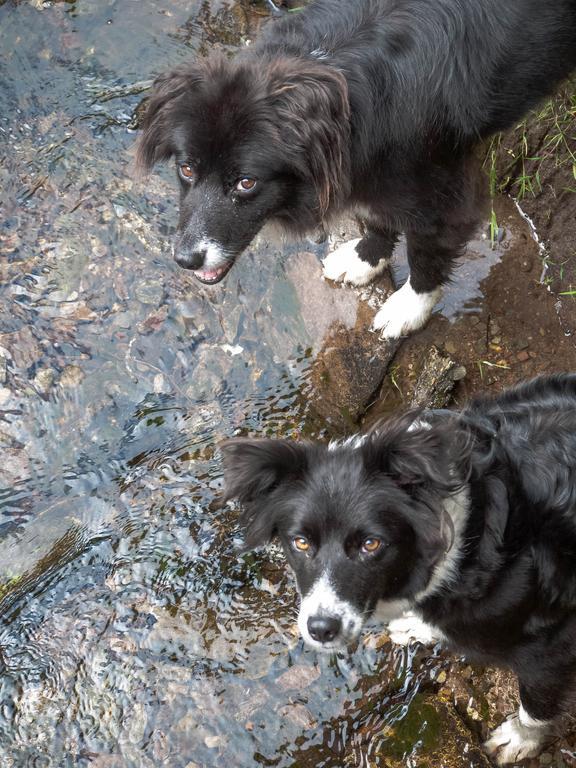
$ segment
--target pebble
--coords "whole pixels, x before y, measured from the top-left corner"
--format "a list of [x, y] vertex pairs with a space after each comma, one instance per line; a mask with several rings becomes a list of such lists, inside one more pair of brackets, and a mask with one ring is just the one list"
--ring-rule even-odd
[[48, 368], [42, 369], [37, 372], [32, 382], [37, 391], [41, 394], [47, 394], [54, 382], [55, 376], [55, 370]]
[[140, 744], [144, 736], [146, 729], [148, 719], [146, 709], [143, 703], [137, 702], [133, 704], [129, 717], [128, 732], [127, 736], [130, 743], [136, 745]]
[[85, 377], [85, 372], [78, 366], [73, 364], [65, 367], [61, 374], [59, 384], [64, 387], [76, 387], [82, 382]]
[[293, 666], [280, 675], [276, 681], [277, 685], [284, 690], [293, 688], [299, 690], [308, 686], [314, 682], [320, 676], [320, 671], [318, 667], [299, 666]]
[[157, 306], [160, 305], [164, 296], [164, 286], [159, 280], [152, 280], [150, 281], [143, 281], [137, 284], [134, 292], [136, 297], [141, 303], [153, 305]]
[[170, 747], [167, 736], [164, 732], [158, 730], [154, 730], [150, 738], [153, 745], [152, 751], [155, 762], [161, 762], [167, 760], [170, 755]]
[[467, 373], [465, 366], [458, 366], [452, 373], [452, 377], [454, 381], [459, 381], [465, 378]]
[[530, 356], [529, 352], [525, 349], [523, 350], [522, 350], [516, 354], [516, 358], [519, 362], [523, 362], [527, 361], [530, 357]]
[[204, 742], [207, 748], [211, 749], [219, 746], [225, 743], [225, 738], [221, 735], [213, 735], [204, 737]]

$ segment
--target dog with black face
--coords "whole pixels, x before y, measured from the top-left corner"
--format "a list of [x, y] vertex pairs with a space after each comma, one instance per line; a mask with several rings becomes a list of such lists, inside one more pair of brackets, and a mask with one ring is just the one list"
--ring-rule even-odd
[[502, 764], [537, 755], [555, 720], [573, 703], [576, 675], [576, 374], [535, 379], [492, 399], [479, 397], [461, 412], [427, 411], [392, 419], [367, 434], [329, 445], [243, 438], [229, 440], [222, 445], [226, 498], [239, 498], [247, 548], [261, 546], [277, 536], [294, 573], [301, 599], [298, 624], [304, 640], [317, 650], [338, 651], [356, 640], [369, 617], [389, 621], [390, 636], [396, 642], [443, 640], [473, 658], [512, 669], [519, 678], [521, 706], [517, 715], [495, 730], [485, 747]]
[[346, 243], [325, 259], [324, 276], [362, 286], [386, 269], [399, 234], [406, 234], [410, 277], [404, 286], [389, 298], [374, 318], [374, 326], [391, 339], [425, 325], [460, 252], [479, 223], [478, 183], [471, 169], [477, 142], [514, 124], [576, 66], [576, 5], [573, 0], [545, 3], [535, 0], [313, 0], [305, 9], [269, 22], [260, 40], [231, 59], [215, 56], [179, 67], [156, 79], [137, 152], [138, 166], [147, 170], [159, 161], [175, 158], [180, 188], [180, 217], [175, 245], [175, 260], [204, 283], [217, 284], [266, 223], [273, 222], [296, 237], [323, 227], [345, 212], [359, 217], [365, 236]]

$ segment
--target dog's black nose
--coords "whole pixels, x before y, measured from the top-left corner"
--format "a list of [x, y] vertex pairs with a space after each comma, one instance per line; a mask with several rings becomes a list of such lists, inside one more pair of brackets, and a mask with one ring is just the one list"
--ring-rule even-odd
[[206, 250], [191, 251], [181, 250], [176, 250], [174, 257], [178, 265], [186, 269], [197, 270], [203, 266], [206, 255]]
[[313, 616], [308, 619], [307, 626], [310, 636], [318, 642], [325, 643], [332, 641], [339, 633], [341, 628], [341, 622], [339, 618], [328, 616]]

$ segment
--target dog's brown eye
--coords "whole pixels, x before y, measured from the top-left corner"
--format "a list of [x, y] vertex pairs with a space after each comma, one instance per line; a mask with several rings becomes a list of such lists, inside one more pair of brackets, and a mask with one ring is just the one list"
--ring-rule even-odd
[[190, 164], [186, 163], [179, 164], [179, 172], [182, 177], [186, 180], [191, 180], [194, 176], [194, 169]]
[[305, 552], [309, 551], [310, 547], [309, 541], [305, 537], [300, 536], [293, 538], [293, 545], [298, 551]]
[[375, 537], [369, 537], [363, 541], [362, 546], [362, 551], [369, 554], [373, 554], [380, 548], [382, 543], [380, 539]]
[[257, 183], [255, 179], [246, 177], [239, 180], [236, 186], [236, 190], [243, 192], [251, 192], [255, 187]]

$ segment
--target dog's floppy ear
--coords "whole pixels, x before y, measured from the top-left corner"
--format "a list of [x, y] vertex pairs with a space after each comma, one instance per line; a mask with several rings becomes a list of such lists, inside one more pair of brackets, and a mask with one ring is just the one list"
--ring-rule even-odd
[[203, 79], [203, 67], [199, 64], [185, 64], [157, 77], [153, 85], [153, 89], [142, 122], [142, 132], [137, 143], [136, 156], [136, 167], [141, 172], [148, 172], [156, 163], [170, 159], [173, 153], [172, 125], [170, 119], [174, 106], [178, 99], [188, 92], [192, 92]]
[[465, 436], [452, 424], [428, 424], [418, 412], [413, 412], [403, 417], [378, 425], [371, 431], [362, 447], [363, 461], [368, 472], [383, 473], [388, 475], [399, 485], [407, 489], [416, 489], [426, 486], [442, 493], [452, 493], [460, 487], [462, 482], [461, 472], [457, 471], [466, 454], [467, 446]]
[[246, 531], [245, 539], [247, 548], [259, 546], [268, 542], [273, 538], [275, 531], [275, 518], [274, 513], [278, 511], [278, 505], [269, 503], [276, 490], [284, 484], [300, 479], [306, 473], [308, 445], [284, 440], [238, 438], [225, 441], [220, 446], [223, 458], [224, 472], [224, 500], [238, 499], [243, 506], [240, 522]]
[[276, 122], [276, 127], [283, 142], [283, 151], [289, 153], [292, 163], [301, 176], [314, 185], [318, 198], [320, 210], [323, 214], [331, 203], [342, 198], [348, 193], [350, 156], [350, 111], [347, 82], [345, 78], [339, 71], [316, 62], [287, 57], [278, 59], [270, 64], [268, 75], [270, 79], [268, 98], [273, 108], [270, 113], [270, 119]]

